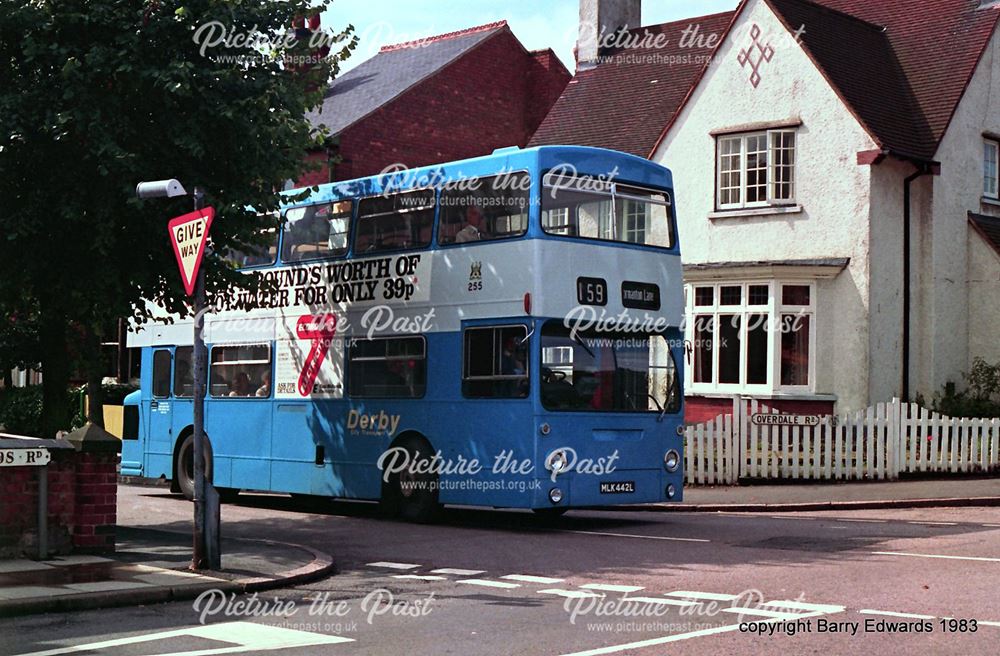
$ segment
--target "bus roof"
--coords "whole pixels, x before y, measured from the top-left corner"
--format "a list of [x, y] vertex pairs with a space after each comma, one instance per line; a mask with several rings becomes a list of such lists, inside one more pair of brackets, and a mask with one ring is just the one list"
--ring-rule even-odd
[[[638, 156], [602, 148], [578, 146], [547, 145], [523, 149], [515, 147], [501, 148], [488, 155], [410, 169], [387, 167], [387, 172], [358, 179], [318, 185], [319, 190], [303, 200], [282, 202], [283, 207], [315, 203], [344, 198], [356, 198], [388, 192], [439, 186], [447, 182], [514, 171], [546, 171], [561, 166], [566, 167], [567, 173], [575, 172], [592, 176], [608, 176], [616, 180], [634, 184], [668, 188], [672, 187], [672, 176], [669, 169]], [[283, 199], [302, 193], [307, 187], [282, 192]]]

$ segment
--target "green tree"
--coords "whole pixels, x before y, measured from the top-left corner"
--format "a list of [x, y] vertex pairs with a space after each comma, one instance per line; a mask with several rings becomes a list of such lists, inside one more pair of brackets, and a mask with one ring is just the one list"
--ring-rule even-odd
[[[288, 0], [0, 0], [0, 282], [0, 309], [31, 304], [36, 310], [44, 390], [43, 433], [50, 434], [62, 427], [70, 369], [67, 346], [73, 323], [87, 332], [114, 315], [149, 320], [149, 300], [175, 314], [188, 312], [166, 231], [166, 219], [192, 210], [189, 198], [140, 203], [133, 198], [137, 181], [178, 177], [190, 191], [196, 183], [207, 190], [206, 202], [218, 210], [211, 234], [217, 255], [262, 244], [266, 228], [275, 226], [276, 190], [305, 171], [304, 154], [327, 137], [313, 129], [304, 115], [320, 103], [327, 82], [357, 43], [350, 26], [341, 32], [322, 32], [324, 40], [290, 29], [299, 19], [325, 10], [330, 1]], [[205, 260], [208, 294], [257, 284], [216, 257]]]

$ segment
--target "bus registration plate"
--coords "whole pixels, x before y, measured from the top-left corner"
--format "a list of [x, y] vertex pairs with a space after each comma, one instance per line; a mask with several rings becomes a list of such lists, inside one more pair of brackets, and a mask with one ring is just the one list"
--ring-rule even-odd
[[600, 494], [635, 493], [635, 481], [608, 481], [600, 483]]

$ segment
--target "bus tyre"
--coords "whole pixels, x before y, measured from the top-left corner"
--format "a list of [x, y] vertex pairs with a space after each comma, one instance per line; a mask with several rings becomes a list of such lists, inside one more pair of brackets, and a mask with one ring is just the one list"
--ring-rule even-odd
[[383, 507], [385, 511], [398, 516], [407, 521], [418, 523], [426, 523], [434, 520], [440, 509], [438, 498], [438, 476], [431, 473], [413, 473], [409, 470], [423, 471], [427, 468], [423, 463], [430, 460], [433, 453], [430, 443], [421, 438], [408, 438], [398, 445], [406, 449], [410, 453], [409, 466], [406, 471], [391, 474], [388, 483], [383, 485]]
[[[178, 450], [175, 466], [175, 476], [181, 492], [189, 501], [194, 499], [194, 464], [193, 460], [194, 446], [194, 435], [190, 434], [185, 437]], [[207, 481], [212, 481], [212, 459], [211, 448], [206, 441], [203, 447], [205, 466], [205, 476]]]

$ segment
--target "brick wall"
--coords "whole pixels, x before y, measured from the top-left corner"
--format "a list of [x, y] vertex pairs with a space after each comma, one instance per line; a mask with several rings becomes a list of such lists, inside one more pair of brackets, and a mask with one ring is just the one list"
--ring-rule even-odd
[[48, 481], [48, 554], [53, 555], [72, 553], [105, 553], [114, 551], [117, 507], [117, 472], [118, 454], [111, 452], [83, 453], [70, 447], [49, 449], [53, 459], [46, 467], [0, 467], [0, 558], [37, 556], [37, 529], [38, 475], [44, 471]]
[[[488, 154], [498, 147], [524, 146], [569, 81], [570, 75], [551, 51], [527, 53], [509, 29], [503, 29], [460, 58], [340, 133], [340, 153], [343, 160], [335, 166], [334, 180], [344, 180], [376, 174], [393, 163], [403, 163], [410, 168]], [[326, 182], [330, 176], [325, 172], [309, 174], [300, 180], [298, 186]], [[310, 154], [311, 159], [325, 160], [325, 154]]]

